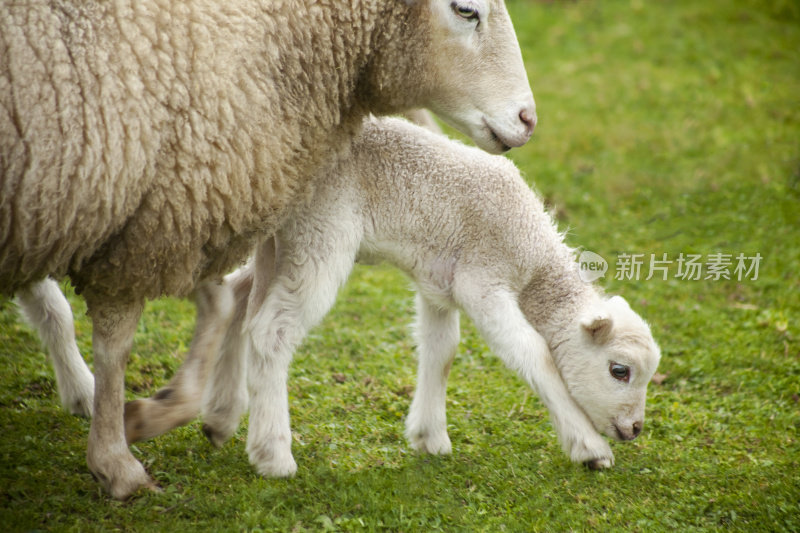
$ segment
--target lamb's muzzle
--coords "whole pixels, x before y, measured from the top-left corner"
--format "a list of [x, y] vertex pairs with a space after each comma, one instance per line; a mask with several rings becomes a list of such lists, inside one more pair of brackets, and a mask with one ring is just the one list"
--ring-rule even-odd
[[614, 428], [616, 432], [616, 436], [618, 440], [623, 441], [630, 441], [635, 439], [640, 434], [643, 427], [643, 421], [636, 421], [628, 427], [615, 423]]

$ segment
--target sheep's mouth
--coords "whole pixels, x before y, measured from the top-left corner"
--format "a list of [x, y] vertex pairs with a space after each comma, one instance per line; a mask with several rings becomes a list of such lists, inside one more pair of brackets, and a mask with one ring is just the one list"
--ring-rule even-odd
[[499, 138], [495, 132], [490, 129], [490, 132], [492, 139], [501, 145], [501, 150], [502, 152], [506, 152], [510, 150], [511, 148], [510, 146], [506, 144]]
[[500, 146], [500, 152], [506, 152], [510, 150], [511, 146], [506, 143], [491, 127], [484, 118], [484, 125], [490, 136], [490, 137], [494, 143]]

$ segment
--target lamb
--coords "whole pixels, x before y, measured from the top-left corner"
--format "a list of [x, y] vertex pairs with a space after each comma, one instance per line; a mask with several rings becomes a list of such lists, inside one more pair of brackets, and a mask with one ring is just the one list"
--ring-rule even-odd
[[633, 440], [643, 429], [646, 388], [659, 363], [660, 353], [648, 326], [619, 295], [606, 299], [595, 286], [581, 281], [573, 252], [566, 244], [537, 196], [523, 181], [513, 163], [503, 157], [491, 156], [397, 119], [371, 120], [352, 148], [351, 156], [328, 168], [318, 182], [313, 197], [297, 208], [277, 233], [275, 240], [262, 245], [251, 263], [226, 278], [236, 304], [233, 314], [221, 314], [219, 321], [229, 328], [205, 394], [204, 431], [213, 443], [220, 446], [234, 431], [247, 405], [244, 380], [249, 391], [250, 419], [247, 449], [251, 462], [263, 476], [292, 476], [297, 468], [292, 455], [286, 380], [292, 354], [307, 332], [327, 313], [356, 260], [369, 263], [385, 260], [406, 272], [417, 286], [418, 384], [406, 422], [406, 435], [414, 449], [435, 454], [451, 453], [451, 444], [446, 427], [445, 398], [446, 381], [459, 340], [459, 309], [465, 311], [495, 353], [533, 387], [549, 410], [562, 446], [572, 461], [585, 463], [595, 469], [610, 467], [614, 461], [612, 450], [598, 432], [619, 440]]
[[124, 367], [144, 300], [164, 295], [185, 295], [204, 282], [213, 281], [241, 262], [256, 242], [276, 230], [294, 204], [312, 191], [310, 180], [321, 164], [346, 148], [368, 112], [384, 114], [412, 107], [428, 107], [492, 152], [526, 143], [535, 125], [535, 107], [511, 23], [501, 0], [309, 1], [263, 2], [255, 0], [164, 2], [157, 0], [30, 1], [0, 4], [0, 256], [0, 293], [13, 294], [49, 277], [67, 275], [86, 300], [92, 321], [96, 379], [87, 460], [91, 472], [114, 497], [124, 498], [153, 482], [126, 446], [123, 424]]

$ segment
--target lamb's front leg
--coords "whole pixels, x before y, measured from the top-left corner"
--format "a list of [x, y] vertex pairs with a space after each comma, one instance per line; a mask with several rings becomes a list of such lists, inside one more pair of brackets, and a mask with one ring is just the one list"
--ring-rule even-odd
[[551, 419], [563, 448], [573, 461], [587, 464], [591, 468], [598, 469], [610, 467], [614, 461], [613, 454], [607, 442], [597, 431], [569, 393], [556, 366], [545, 340], [529, 323], [519, 308], [515, 297], [506, 291], [498, 289], [487, 290], [483, 294], [470, 295], [462, 304], [491, 348], [505, 363], [508, 367], [518, 372], [534, 389], [551, 414]]
[[449, 454], [452, 449], [446, 426], [446, 383], [459, 341], [459, 312], [455, 309], [443, 309], [429, 302], [422, 294], [417, 293], [417, 315], [415, 329], [418, 346], [418, 371], [417, 386], [406, 423], [406, 437], [414, 449], [434, 454]]
[[[286, 253], [279, 262], [278, 273], [271, 286], [263, 306], [256, 312], [248, 311], [249, 321], [245, 326], [244, 334], [247, 340], [248, 363], [247, 374], [250, 408], [247, 448], [250, 460], [260, 474], [269, 477], [288, 477], [295, 474], [297, 467], [291, 452], [291, 435], [287, 386], [288, 368], [294, 351], [306, 334], [327, 312], [334, 303], [337, 291], [351, 270], [357, 247], [357, 239], [349, 243], [344, 237], [333, 247], [328, 243], [306, 243]], [[259, 284], [258, 278], [261, 274], [257, 268], [255, 284]], [[354, 232], [345, 235], [354, 238]]]

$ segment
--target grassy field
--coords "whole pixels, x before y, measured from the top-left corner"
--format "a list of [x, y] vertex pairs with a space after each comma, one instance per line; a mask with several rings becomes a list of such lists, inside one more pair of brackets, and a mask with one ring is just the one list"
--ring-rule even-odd
[[[33, 332], [18, 320], [12, 301], [0, 300], [0, 523], [6, 531], [45, 530], [461, 531], [680, 530], [800, 531], [800, 173], [800, 8], [795, 1], [522, 2], [509, 1], [536, 98], [540, 121], [533, 141], [510, 155], [553, 208], [572, 245], [600, 254], [610, 265], [600, 284], [609, 292], [624, 295], [651, 324], [662, 349], [659, 384], [651, 384], [645, 430], [637, 441], [612, 444], [618, 465], [606, 472], [592, 472], [570, 463], [560, 450], [544, 409], [534, 394], [490, 354], [467, 320], [448, 390], [449, 429], [455, 453], [445, 458], [413, 454], [401, 435], [414, 381], [413, 345], [407, 330], [414, 304], [407, 280], [393, 268], [357, 268], [334, 310], [306, 341], [293, 364], [290, 389], [297, 477], [289, 480], [262, 480], [249, 465], [245, 454], [246, 420], [233, 440], [218, 451], [205, 441], [197, 421], [168, 435], [135, 446], [133, 451], [165, 490], [118, 502], [110, 500], [92, 479], [84, 462], [89, 423], [60, 410], [52, 370]], [[129, 397], [151, 394], [172, 375], [189, 343], [194, 316], [192, 304], [166, 299], [148, 305], [126, 375]], [[90, 328], [81, 299], [72, 296], [82, 351], [91, 362]], [[739, 256], [748, 269], [759, 255], [758, 272], [737, 270]], [[691, 257], [703, 271], [687, 271]], [[627, 268], [641, 261], [640, 272]]]

